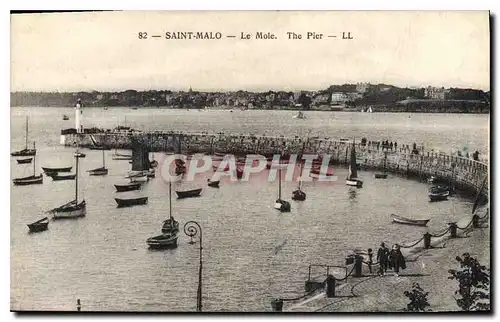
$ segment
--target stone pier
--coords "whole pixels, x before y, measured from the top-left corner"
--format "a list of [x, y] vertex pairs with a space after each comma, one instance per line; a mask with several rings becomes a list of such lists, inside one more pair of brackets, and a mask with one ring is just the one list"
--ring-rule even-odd
[[[205, 153], [212, 154], [217, 153], [241, 155], [250, 154], [272, 155], [277, 153], [292, 154], [307, 154], [330, 155], [330, 164], [348, 164], [352, 142], [315, 137], [304, 138], [296, 136], [292, 137], [278, 136], [280, 137], [231, 134], [225, 133], [198, 133], [163, 131], [150, 131], [146, 132], [130, 131], [92, 130], [79, 135], [70, 129], [61, 131], [61, 144], [68, 146], [75, 146], [78, 141], [81, 148], [94, 146], [93, 140], [98, 144], [108, 148], [131, 149], [133, 140], [148, 146], [152, 152], [171, 152], [188, 154], [195, 153]], [[473, 193], [478, 191], [488, 173], [488, 168], [487, 164], [470, 159], [438, 153], [421, 151], [417, 154], [412, 153], [411, 149], [404, 149], [399, 146], [394, 151], [356, 143], [357, 161], [362, 169], [382, 170], [385, 166], [387, 171], [393, 173], [410, 177], [417, 177], [422, 180], [426, 180], [429, 176], [434, 176], [444, 181], [453, 183], [457, 189]], [[488, 194], [488, 184], [482, 192]]]

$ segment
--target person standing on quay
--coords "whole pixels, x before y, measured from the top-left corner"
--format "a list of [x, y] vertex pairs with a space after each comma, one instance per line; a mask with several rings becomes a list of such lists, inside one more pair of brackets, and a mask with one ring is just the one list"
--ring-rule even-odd
[[385, 246], [385, 244], [386, 243], [382, 242], [378, 250], [377, 256], [377, 260], [379, 263], [379, 275], [385, 275], [385, 274], [387, 271], [388, 261], [387, 263], [388, 257], [388, 250]]
[[368, 248], [368, 264], [369, 272], [372, 273], [373, 256], [373, 253], [371, 248]]
[[396, 277], [399, 276], [399, 272], [400, 268], [405, 270], [406, 266], [404, 257], [401, 252], [398, 244], [395, 244], [392, 249], [390, 256], [391, 257], [392, 265]]

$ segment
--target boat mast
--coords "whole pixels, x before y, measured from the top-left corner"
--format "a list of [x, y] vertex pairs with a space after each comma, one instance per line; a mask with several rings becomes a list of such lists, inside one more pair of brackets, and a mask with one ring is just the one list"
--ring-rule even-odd
[[281, 200], [281, 164], [280, 162], [279, 175], [279, 191], [278, 200]]
[[78, 168], [78, 158], [79, 160], [78, 154], [75, 155], [76, 161], [76, 173], [75, 190], [75, 198], [76, 206], [78, 203]]
[[25, 136], [25, 148], [27, 151], [28, 147], [28, 116], [26, 116], [25, 133], [26, 131]]
[[104, 147], [102, 150], [103, 167], [104, 169], [105, 167], [105, 160]]
[[[36, 174], [35, 171], [36, 173], [36, 153], [35, 156], [33, 158], [33, 176], [37, 175]], [[33, 142], [33, 148], [35, 151], [35, 142]]]
[[301, 180], [302, 175], [303, 171], [303, 169], [305, 161], [303, 158], [304, 153], [305, 149], [305, 143], [304, 141], [302, 152], [302, 160], [300, 172], [299, 179], [299, 184], [298, 188], [300, 191], [302, 181]]
[[387, 155], [387, 151], [385, 151], [384, 156], [384, 172], [386, 172], [386, 167]]
[[172, 223], [172, 209], [171, 188], [171, 181], [169, 181], [169, 209], [170, 219]]

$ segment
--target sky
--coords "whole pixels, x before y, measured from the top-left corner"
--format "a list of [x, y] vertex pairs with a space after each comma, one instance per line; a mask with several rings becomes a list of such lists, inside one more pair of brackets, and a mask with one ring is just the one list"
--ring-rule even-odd
[[[190, 12], [129, 11], [125, 12], [25, 14], [11, 16], [11, 91], [110, 91], [163, 89], [211, 91], [236, 90], [264, 91], [269, 90], [319, 90], [334, 84], [365, 82], [419, 87], [428, 86], [473, 88], [490, 90], [490, 49], [489, 16], [487, 11], [440, 12], [436, 11], [371, 11], [340, 11]], [[221, 32], [221, 40], [178, 40], [149, 37], [179, 31]], [[271, 33], [278, 39], [255, 39], [256, 32]], [[305, 39], [308, 32], [323, 33], [322, 39]], [[302, 39], [288, 39], [287, 32], [302, 34]], [[251, 33], [251, 40], [240, 39], [241, 33]], [[342, 40], [342, 32], [350, 32], [352, 39]], [[147, 32], [149, 39], [139, 39], [138, 32]], [[230, 34], [237, 38], [226, 38]]]

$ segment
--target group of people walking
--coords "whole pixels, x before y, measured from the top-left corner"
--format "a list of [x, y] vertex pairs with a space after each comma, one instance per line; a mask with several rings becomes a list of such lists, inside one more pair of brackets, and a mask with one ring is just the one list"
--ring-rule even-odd
[[[406, 264], [405, 259], [402, 253], [398, 244], [395, 244], [392, 248], [392, 250], [390, 250], [386, 247], [384, 242], [382, 242], [378, 250], [376, 259], [379, 264], [379, 268], [378, 275], [382, 276], [386, 274], [388, 269], [393, 269], [395, 276], [399, 276], [400, 269], [406, 269]], [[368, 250], [368, 265], [370, 273], [372, 273], [373, 255], [373, 251], [370, 247]]]

